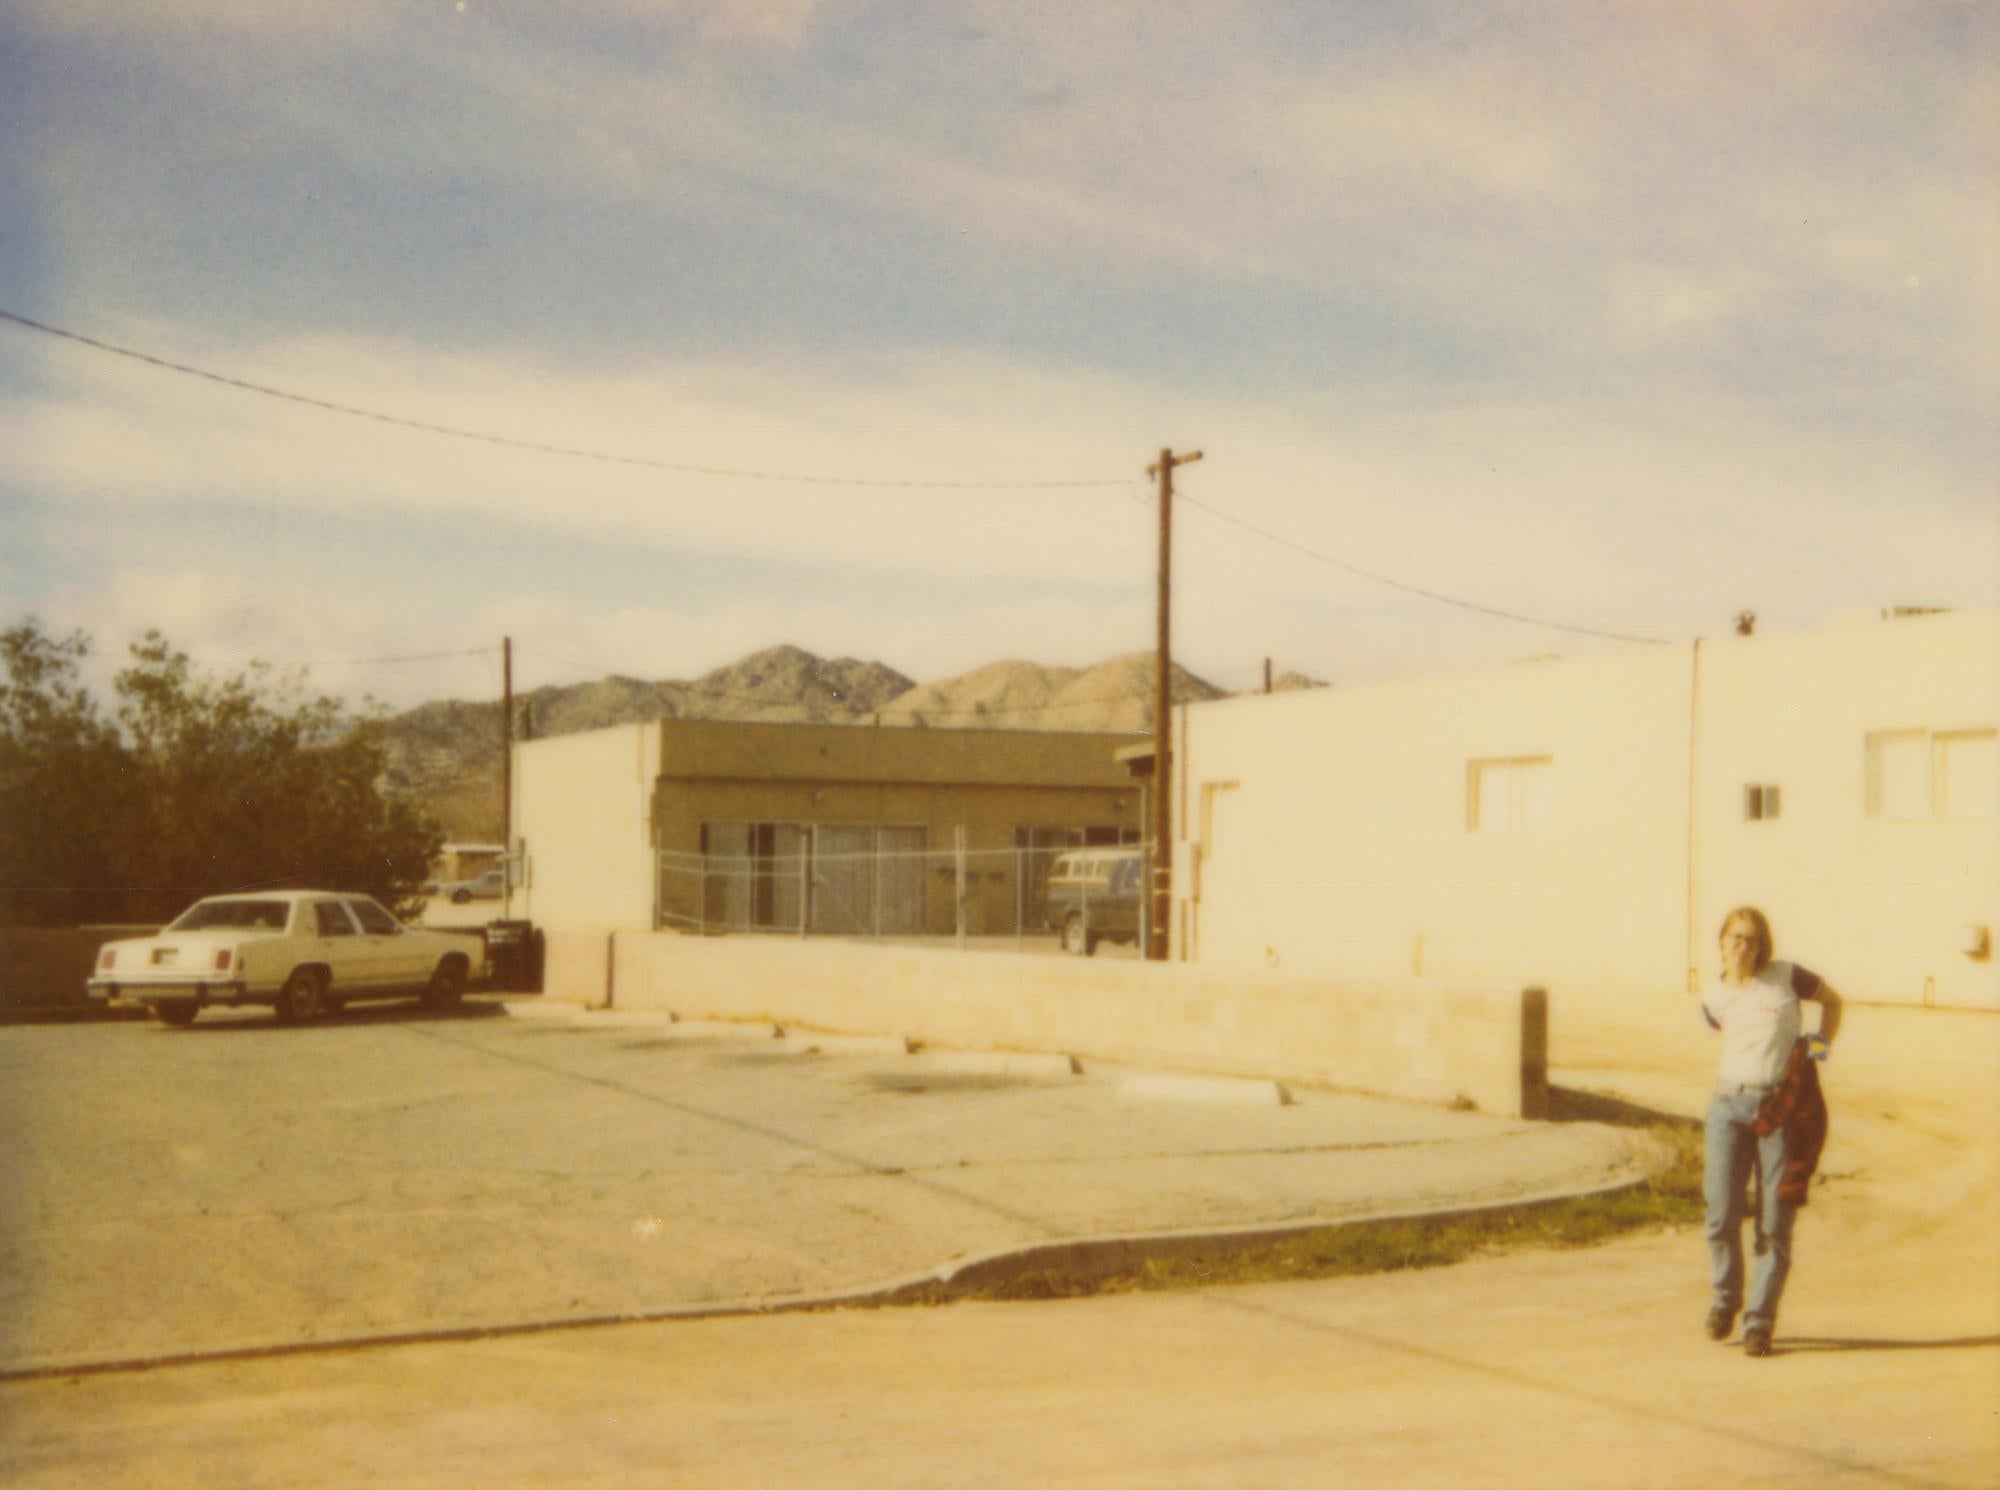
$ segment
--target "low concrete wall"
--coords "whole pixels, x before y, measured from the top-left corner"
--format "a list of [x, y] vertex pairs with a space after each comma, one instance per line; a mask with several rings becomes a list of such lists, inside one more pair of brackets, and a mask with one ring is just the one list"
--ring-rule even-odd
[[1287, 1080], [1441, 1103], [1469, 1101], [1485, 1112], [1514, 1116], [1539, 1116], [1546, 1107], [1546, 1000], [1541, 991], [1409, 981], [1398, 985], [1364, 985], [1268, 972], [1215, 970], [1192, 965], [979, 954], [822, 941], [805, 942], [622, 931], [605, 939], [552, 935], [548, 942], [547, 994], [592, 1003], [602, 1002], [607, 978], [616, 1008], [667, 1010], [694, 1017], [766, 1018], [843, 1032], [889, 1034], [950, 1046], [1051, 1052], [1184, 1070]]
[[109, 941], [154, 934], [158, 926], [104, 926], [72, 928], [0, 928], [0, 1013], [95, 1007], [86, 995], [85, 984], [93, 969], [100, 946]]
[[606, 1004], [611, 998], [610, 968], [611, 933], [600, 931], [549, 931], [543, 932], [542, 994], [547, 999], [596, 1006]]

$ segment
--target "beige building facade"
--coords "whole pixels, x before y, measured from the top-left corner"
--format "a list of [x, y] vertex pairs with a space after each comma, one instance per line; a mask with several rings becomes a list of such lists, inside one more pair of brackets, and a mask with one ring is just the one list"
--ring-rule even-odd
[[1481, 674], [1217, 701], [1178, 711], [1174, 955], [1199, 962], [1378, 978], [1490, 979], [1545, 986], [1554, 997], [1633, 1001], [1686, 990], [1715, 975], [1715, 928], [1730, 907], [1752, 902], [1770, 914], [1780, 948], [1860, 1001], [2000, 1009], [1992, 936], [2000, 914], [2000, 614], [1935, 613], [1867, 618], [1805, 634], [1735, 637], [1598, 659], [1533, 661]]
[[1014, 930], [1039, 904], [1038, 874], [1053, 851], [1072, 844], [1135, 841], [1141, 828], [1140, 791], [1112, 755], [1121, 737], [1074, 733], [948, 730], [668, 720], [532, 741], [516, 749], [513, 812], [521, 881], [509, 910], [552, 930], [679, 929], [899, 936], [990, 935]]

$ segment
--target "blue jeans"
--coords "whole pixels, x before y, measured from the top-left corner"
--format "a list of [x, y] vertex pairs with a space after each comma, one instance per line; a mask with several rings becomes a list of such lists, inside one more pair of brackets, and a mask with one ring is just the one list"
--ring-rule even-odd
[[1772, 1330], [1791, 1262], [1792, 1236], [1797, 1207], [1780, 1202], [1779, 1190], [1786, 1158], [1783, 1129], [1759, 1140], [1751, 1127], [1764, 1093], [1760, 1088], [1715, 1095], [1706, 1116], [1704, 1192], [1714, 1305], [1733, 1314], [1745, 1303], [1741, 1225], [1751, 1206], [1746, 1193], [1754, 1168], [1760, 1179], [1757, 1225], [1758, 1248], [1744, 1315], [1745, 1329]]

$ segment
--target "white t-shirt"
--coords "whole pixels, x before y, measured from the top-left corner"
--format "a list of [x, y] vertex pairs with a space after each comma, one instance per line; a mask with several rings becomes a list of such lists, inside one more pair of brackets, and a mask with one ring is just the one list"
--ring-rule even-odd
[[1718, 1077], [1720, 1083], [1756, 1085], [1776, 1083], [1801, 1032], [1800, 999], [1816, 997], [1822, 980], [1805, 968], [1775, 960], [1743, 984], [1736, 985], [1717, 978], [1702, 999], [1702, 1010], [1709, 1023], [1721, 1031], [1722, 1049]]

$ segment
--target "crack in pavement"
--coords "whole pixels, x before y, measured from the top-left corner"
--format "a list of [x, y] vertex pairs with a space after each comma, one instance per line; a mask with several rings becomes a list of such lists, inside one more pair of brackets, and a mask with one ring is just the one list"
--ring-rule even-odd
[[1387, 1352], [1410, 1356], [1444, 1367], [1478, 1375], [1548, 1395], [1565, 1398], [1631, 1417], [1729, 1440], [1769, 1452], [1808, 1459], [1844, 1473], [1867, 1475], [1915, 1490], [1952, 1490], [1945, 1482], [1918, 1478], [1897, 1470], [1791, 1441], [1778, 1439], [1657, 1408], [1649, 1407], [1511, 1369], [1308, 1317], [1281, 1308], [1211, 1293], [1201, 1296], [1212, 1306], [1261, 1317], [1310, 1332], [1357, 1342]]
[[588, 1085], [690, 1117], [728, 1127], [854, 1168], [860, 1175], [902, 1180], [966, 1206], [1000, 1217], [1041, 1236], [1059, 1240], [1065, 1233], [1042, 1217], [999, 1204], [906, 1169], [828, 1147], [777, 1128], [688, 1104], [613, 1080], [463, 1040], [453, 1039], [419, 1025], [396, 1026], [411, 1034], [550, 1075]]

